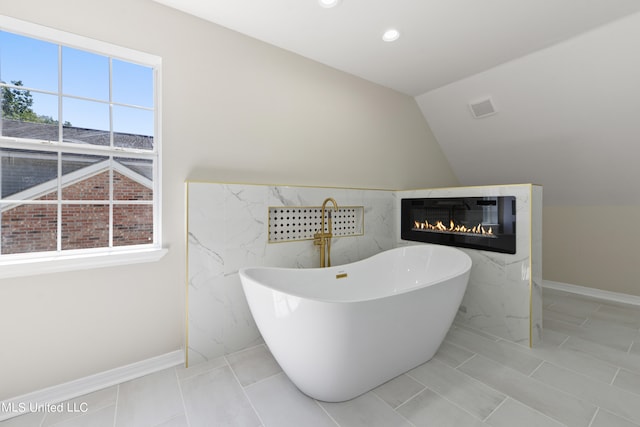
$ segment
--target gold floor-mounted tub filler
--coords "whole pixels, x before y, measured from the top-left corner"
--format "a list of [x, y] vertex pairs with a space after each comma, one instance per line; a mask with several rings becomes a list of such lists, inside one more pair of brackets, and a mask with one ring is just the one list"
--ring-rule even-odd
[[326, 198], [322, 204], [321, 213], [321, 226], [320, 231], [314, 234], [314, 245], [319, 246], [320, 248], [320, 268], [331, 266], [330, 252], [331, 246], [331, 240], [333, 236], [332, 231], [332, 220], [331, 211], [327, 211], [328, 217], [328, 224], [326, 233], [325, 231], [325, 215], [327, 203], [331, 202], [336, 212], [339, 210], [337, 202], [332, 198]]

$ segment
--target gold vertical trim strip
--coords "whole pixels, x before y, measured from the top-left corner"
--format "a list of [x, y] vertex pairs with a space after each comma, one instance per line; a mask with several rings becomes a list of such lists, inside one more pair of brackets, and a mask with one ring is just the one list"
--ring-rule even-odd
[[529, 185], [529, 210], [530, 216], [529, 239], [529, 313], [530, 311], [529, 320], [529, 347], [532, 348], [533, 346], [533, 299], [532, 294], [533, 278], [533, 262], [532, 264], [533, 251], [533, 185]]
[[185, 368], [189, 368], [189, 290], [189, 191], [190, 185], [188, 181], [185, 184], [185, 207], [186, 205], [185, 214], [185, 252], [186, 256], [185, 271]]

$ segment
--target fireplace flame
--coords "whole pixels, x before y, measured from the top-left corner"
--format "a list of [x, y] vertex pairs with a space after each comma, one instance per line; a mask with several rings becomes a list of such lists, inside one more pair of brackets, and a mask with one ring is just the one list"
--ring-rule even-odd
[[493, 232], [491, 226], [487, 229], [480, 224], [470, 228], [464, 225], [456, 225], [452, 219], [448, 227], [444, 225], [441, 221], [437, 221], [434, 225], [425, 220], [424, 222], [414, 221], [414, 229], [421, 230], [428, 230], [444, 232], [461, 233], [476, 234], [488, 236], [493, 236]]

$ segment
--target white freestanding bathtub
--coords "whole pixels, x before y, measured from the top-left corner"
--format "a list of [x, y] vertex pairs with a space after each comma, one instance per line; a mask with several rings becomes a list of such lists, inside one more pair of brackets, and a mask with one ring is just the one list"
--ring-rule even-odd
[[265, 342], [286, 374], [301, 391], [318, 400], [333, 402], [349, 400], [431, 359], [441, 344], [453, 321], [467, 286], [471, 264], [469, 256], [456, 248], [425, 244], [392, 249], [355, 263], [335, 267], [303, 269], [264, 267], [244, 268], [239, 273], [249, 306]]

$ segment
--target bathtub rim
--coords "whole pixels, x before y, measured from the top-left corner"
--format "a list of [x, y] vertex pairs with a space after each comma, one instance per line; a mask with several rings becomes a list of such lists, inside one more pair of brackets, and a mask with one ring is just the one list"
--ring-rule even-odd
[[[377, 253], [361, 260], [346, 264], [324, 268], [318, 267], [301, 268], [289, 267], [280, 267], [260, 266], [244, 267], [238, 270], [238, 273], [243, 287], [246, 286], [246, 281], [254, 282], [256, 284], [272, 291], [314, 302], [333, 304], [349, 304], [374, 301], [401, 295], [412, 292], [445, 282], [455, 278], [469, 273], [473, 263], [471, 257], [466, 253], [458, 248], [435, 244], [427, 243], [404, 246], [400, 246]], [[250, 270], [291, 271], [298, 271], [302, 270], [306, 271], [327, 272], [331, 271], [340, 272], [344, 271], [346, 267], [367, 262], [371, 262], [371, 260], [386, 253], [424, 246], [436, 248], [443, 251], [456, 252], [460, 257], [463, 262], [461, 268], [450, 274], [440, 276], [436, 279], [425, 282], [415, 286], [409, 287], [400, 291], [364, 298], [341, 299], [316, 297], [299, 292], [293, 292], [289, 289], [278, 288], [266, 283], [260, 281], [249, 275]]]

